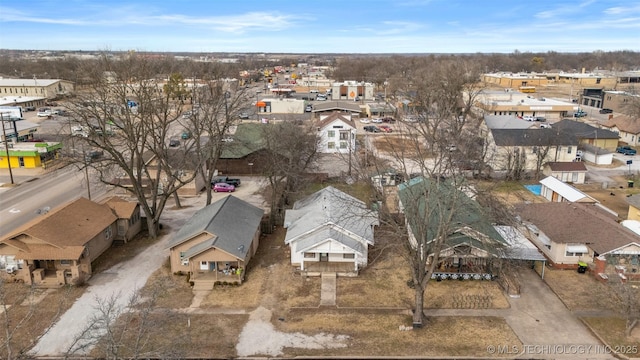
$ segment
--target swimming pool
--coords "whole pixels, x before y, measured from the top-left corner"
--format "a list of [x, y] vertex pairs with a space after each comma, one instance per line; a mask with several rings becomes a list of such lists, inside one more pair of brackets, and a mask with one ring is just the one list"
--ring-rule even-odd
[[524, 185], [524, 187], [534, 194], [540, 196], [541, 194], [541, 189], [542, 185], [538, 184], [534, 185]]

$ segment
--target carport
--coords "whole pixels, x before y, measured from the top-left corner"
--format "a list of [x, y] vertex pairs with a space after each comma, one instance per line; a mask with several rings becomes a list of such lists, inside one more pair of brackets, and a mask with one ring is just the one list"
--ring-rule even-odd
[[510, 260], [527, 261], [533, 261], [535, 266], [536, 261], [542, 262], [540, 278], [544, 279], [544, 271], [546, 263], [546, 258], [535, 245], [518, 230], [514, 227], [510, 226], [493, 226], [509, 245], [501, 253], [501, 258]]

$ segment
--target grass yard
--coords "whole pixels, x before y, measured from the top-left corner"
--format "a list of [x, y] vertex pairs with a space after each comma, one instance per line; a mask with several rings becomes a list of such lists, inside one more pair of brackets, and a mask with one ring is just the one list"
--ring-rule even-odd
[[609, 317], [586, 317], [582, 319], [590, 326], [613, 348], [622, 350], [621, 353], [632, 357], [640, 357], [640, 327], [636, 326], [630, 337], [625, 337], [625, 320], [621, 318]]
[[[291, 310], [284, 317], [284, 321], [279, 321], [275, 325], [278, 330], [289, 333], [298, 332], [310, 335], [322, 332], [338, 335], [346, 335], [350, 337], [348, 347], [331, 349], [331, 356], [399, 356], [433, 356], [445, 354], [449, 356], [487, 356], [486, 347], [491, 344], [521, 344], [517, 337], [503, 319], [491, 317], [434, 317], [428, 318], [423, 329], [415, 331], [400, 331], [399, 326], [411, 326], [411, 315], [374, 313], [370, 314], [354, 311], [341, 311]], [[315, 356], [326, 355], [326, 350], [291, 349], [285, 349], [285, 356]]]
[[611, 311], [615, 310], [614, 305], [611, 299], [613, 295], [610, 288], [605, 284], [598, 281], [592, 276], [588, 274], [581, 274], [574, 270], [564, 270], [550, 269], [548, 266], [545, 270], [544, 280], [560, 298], [571, 311]]

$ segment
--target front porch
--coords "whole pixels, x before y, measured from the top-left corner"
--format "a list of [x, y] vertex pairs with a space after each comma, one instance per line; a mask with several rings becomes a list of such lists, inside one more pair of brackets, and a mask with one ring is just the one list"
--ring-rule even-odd
[[229, 284], [234, 284], [241, 285], [244, 279], [244, 268], [239, 266], [239, 262], [230, 262], [226, 261], [222, 262], [208, 261], [201, 261], [198, 269], [191, 271], [190, 281], [193, 282], [193, 290], [212, 290], [216, 284], [226, 285]]
[[339, 276], [348, 277], [353, 277], [358, 275], [358, 271], [354, 269], [356, 264], [348, 262], [304, 262], [304, 270], [299, 270], [303, 275], [310, 276], [321, 276], [322, 273], [335, 273]]

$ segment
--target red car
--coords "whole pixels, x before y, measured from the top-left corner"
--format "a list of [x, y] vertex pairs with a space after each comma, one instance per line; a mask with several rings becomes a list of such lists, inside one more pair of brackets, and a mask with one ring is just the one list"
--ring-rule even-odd
[[390, 133], [394, 131], [393, 130], [391, 127], [385, 125], [381, 125], [380, 127], [379, 125], [380, 130], [381, 130], [386, 133]]
[[234, 192], [235, 190], [235, 186], [225, 183], [216, 183], [213, 187], [213, 191], [216, 192]]

